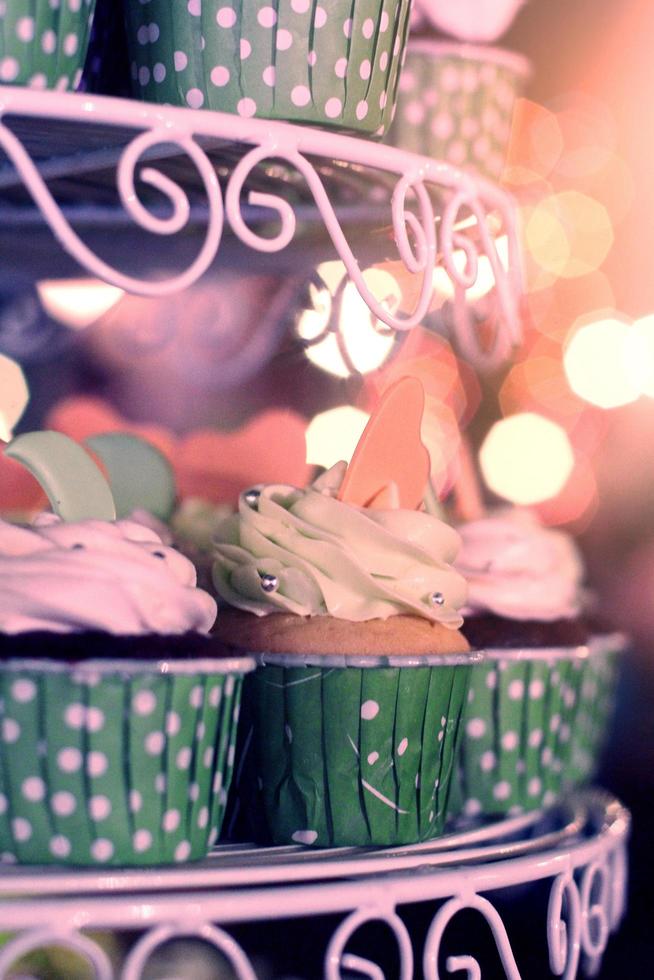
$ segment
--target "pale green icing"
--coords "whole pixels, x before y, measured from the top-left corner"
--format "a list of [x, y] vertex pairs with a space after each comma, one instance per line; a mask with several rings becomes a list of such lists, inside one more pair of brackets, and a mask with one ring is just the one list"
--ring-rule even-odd
[[[459, 537], [453, 529], [428, 513], [403, 510], [367, 510], [335, 499], [337, 479], [324, 478], [304, 491], [278, 484], [259, 488], [258, 504], [247, 503], [247, 492], [240, 496], [238, 513], [227, 519], [214, 536], [216, 551], [213, 575], [217, 592], [228, 604], [261, 616], [274, 612], [289, 612], [301, 615], [329, 615], [354, 622], [411, 612], [456, 629], [462, 621], [459, 611], [466, 601], [466, 580], [451, 567], [459, 546]], [[262, 588], [261, 574], [276, 576], [278, 586], [269, 593]], [[434, 593], [442, 594], [443, 605], [435, 604], [431, 598]]]

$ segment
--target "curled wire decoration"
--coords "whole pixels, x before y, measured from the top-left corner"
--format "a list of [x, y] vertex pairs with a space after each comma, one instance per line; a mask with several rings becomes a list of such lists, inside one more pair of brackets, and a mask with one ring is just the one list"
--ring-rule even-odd
[[385, 980], [385, 973], [378, 964], [358, 956], [345, 952], [345, 946], [353, 934], [365, 923], [378, 921], [387, 924], [396, 940], [400, 957], [399, 980], [413, 980], [413, 951], [410, 936], [406, 927], [394, 910], [370, 908], [356, 910], [340, 923], [333, 935], [326, 950], [324, 962], [324, 972], [325, 980], [343, 980], [344, 975], [342, 970], [353, 971], [372, 980]]
[[[454, 287], [453, 316], [453, 334], [460, 352], [480, 369], [489, 369], [497, 366], [509, 357], [513, 348], [522, 342], [522, 330], [518, 299], [522, 291], [522, 280], [516, 228], [512, 221], [507, 221], [505, 231], [508, 247], [508, 269], [500, 260], [494, 236], [490, 232], [486, 213], [473, 188], [453, 194], [445, 207], [442, 219], [440, 244], [444, 267]], [[482, 255], [488, 259], [494, 282], [494, 296], [488, 298], [491, 304], [490, 317], [493, 335], [490, 344], [483, 346], [478, 331], [478, 319], [467, 299], [467, 290], [475, 285], [479, 272], [479, 261]], [[479, 244], [459, 229], [462, 211], [474, 219]], [[456, 264], [457, 253], [463, 256], [463, 263]]]
[[581, 915], [581, 941], [584, 954], [591, 964], [599, 963], [607, 945], [610, 933], [610, 911], [611, 891], [610, 872], [607, 862], [597, 860], [585, 868], [582, 875], [580, 893], [582, 914]]
[[97, 256], [80, 238], [66, 219], [35, 164], [17, 136], [3, 124], [0, 117], [0, 145], [14, 165], [23, 182], [61, 246], [90, 273], [126, 291], [148, 296], [168, 295], [186, 288], [197, 280], [211, 264], [218, 250], [223, 230], [223, 207], [221, 190], [214, 170], [207, 156], [191, 138], [167, 129], [155, 129], [140, 134], [125, 147], [118, 164], [117, 179], [119, 193], [124, 206], [135, 222], [148, 231], [168, 235], [181, 229], [188, 220], [189, 206], [186, 193], [169, 178], [150, 167], [141, 170], [141, 179], [155, 188], [167, 198], [172, 207], [172, 214], [167, 218], [159, 218], [149, 213], [138, 199], [134, 184], [134, 171], [139, 158], [145, 150], [160, 144], [174, 144], [189, 156], [199, 171], [209, 202], [209, 214], [205, 238], [197, 256], [185, 271], [171, 278], [150, 282], [133, 277], [114, 268]]
[[52, 947], [67, 949], [84, 959], [93, 972], [94, 980], [113, 980], [114, 972], [111, 962], [105, 951], [92, 939], [78, 932], [46, 927], [23, 931], [5, 943], [0, 951], [0, 978], [7, 977], [13, 964], [30, 953]]
[[580, 958], [582, 920], [581, 901], [579, 890], [571, 872], [566, 872], [556, 877], [551, 887], [547, 913], [547, 939], [551, 972], [568, 980], [572, 980], [576, 977]]
[[626, 848], [620, 844], [613, 852], [610, 858], [612, 868], [610, 894], [610, 925], [611, 931], [616, 931], [621, 922], [626, 910], [628, 874], [628, 866]]
[[[224, 114], [70, 93], [45, 93], [0, 86], [0, 114], [16, 113], [25, 117], [52, 118], [83, 127], [85, 121], [135, 130], [119, 159], [117, 181], [120, 199], [130, 218], [143, 230], [159, 235], [174, 235], [189, 225], [190, 205], [184, 188], [154, 166], [140, 166], [139, 179], [167, 199], [171, 211], [165, 218], [150, 211], [138, 197], [134, 177], [145, 153], [166, 145], [177, 148], [196, 167], [208, 201], [207, 227], [197, 256], [181, 274], [155, 281], [137, 279], [112, 267], [93, 253], [72, 229], [19, 138], [0, 121], [0, 146], [4, 149], [46, 221], [67, 252], [92, 274], [128, 291], [146, 296], [167, 295], [193, 284], [213, 262], [221, 242], [225, 213], [236, 237], [255, 251], [274, 253], [292, 244], [298, 225], [293, 207], [281, 194], [250, 191], [248, 201], [277, 215], [280, 229], [271, 237], [258, 234], [246, 224], [242, 212], [245, 184], [253, 169], [267, 159], [277, 159], [294, 168], [303, 178], [337, 252], [361, 296], [376, 318], [398, 332], [421, 324], [430, 308], [434, 270], [441, 261], [454, 286], [469, 288], [480, 252], [454, 230], [454, 217], [462, 207], [476, 216], [482, 251], [488, 256], [496, 280], [497, 300], [502, 313], [498, 328], [508, 332], [514, 344], [521, 336], [516, 300], [521, 284], [516, 227], [516, 207], [507, 194], [483, 178], [474, 177], [446, 164], [390, 147], [310, 127], [230, 116]], [[393, 174], [397, 180], [391, 199], [392, 229], [399, 255], [408, 272], [421, 277], [416, 304], [410, 314], [390, 312], [369, 289], [320, 176], [310, 159], [315, 156]], [[215, 166], [197, 141], [201, 136], [250, 146], [228, 178], [225, 205]], [[489, 218], [498, 215], [509, 239], [510, 269], [504, 271], [493, 245]], [[438, 255], [436, 218], [430, 190], [451, 198], [446, 205]], [[463, 248], [466, 258], [464, 270], [455, 267], [454, 250]]]
[[[502, 918], [488, 899], [476, 894], [466, 894], [448, 900], [438, 911], [434, 917], [427, 934], [423, 955], [423, 972], [426, 980], [442, 980], [438, 967], [439, 955], [444, 934], [449, 923], [461, 910], [468, 909], [476, 910], [484, 917], [492, 932], [507, 980], [522, 980]], [[477, 960], [469, 955], [448, 957], [446, 967], [448, 974], [465, 968], [467, 972], [467, 980], [477, 980], [481, 975], [481, 968]]]
[[180, 938], [197, 939], [214, 948], [227, 959], [237, 980], [258, 980], [249, 959], [241, 947], [230, 934], [216, 926], [208, 923], [197, 925], [164, 925], [151, 929], [141, 937], [125, 959], [121, 974], [121, 980], [141, 980], [145, 966], [156, 949], [173, 939]]

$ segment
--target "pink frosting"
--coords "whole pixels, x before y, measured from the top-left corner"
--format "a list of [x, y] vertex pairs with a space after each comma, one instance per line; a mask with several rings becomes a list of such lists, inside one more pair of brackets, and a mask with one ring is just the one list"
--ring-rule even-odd
[[578, 550], [571, 537], [564, 532], [543, 527], [528, 511], [506, 510], [482, 519], [469, 522], [457, 527], [463, 543], [454, 566], [468, 581], [468, 603], [462, 611], [464, 616], [486, 613], [492, 613], [515, 620], [551, 621], [577, 617], [581, 611], [583, 598], [582, 584], [584, 569]]

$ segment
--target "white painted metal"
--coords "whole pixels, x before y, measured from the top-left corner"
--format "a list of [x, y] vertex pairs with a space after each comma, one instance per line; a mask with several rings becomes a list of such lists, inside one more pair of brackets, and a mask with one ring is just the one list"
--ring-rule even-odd
[[[503, 821], [496, 825], [496, 837], [487, 839], [485, 859], [466, 865], [466, 834], [459, 835], [447, 866], [438, 866], [439, 851], [420, 850], [420, 875], [402, 860], [413, 848], [359, 852], [359, 864], [321, 852], [304, 865], [304, 874], [291, 883], [279, 876], [275, 885], [259, 886], [255, 877], [245, 884], [256, 864], [244, 864], [246, 878], [220, 885], [212, 875], [212, 866], [238, 862], [239, 847], [223, 848], [193, 876], [193, 868], [169, 870], [178, 886], [167, 890], [157, 887], [157, 872], [134, 872], [129, 891], [120, 882], [120, 871], [92, 872], [95, 884], [89, 888], [89, 873], [79, 875], [79, 893], [72, 897], [65, 878], [59, 895], [53, 890], [46, 898], [38, 886], [53, 874], [45, 869], [12, 868], [6, 884], [24, 876], [32, 888], [0, 899], [0, 919], [4, 929], [18, 933], [0, 953], [0, 979], [23, 951], [57, 943], [79, 951], [89, 962], [100, 980], [117, 980], [102, 950], [81, 929], [125, 929], [141, 933], [120, 972], [120, 980], [139, 980], [152, 953], [172, 936], [198, 937], [226, 956], [239, 980], [253, 980], [255, 975], [247, 953], [227, 931], [230, 924], [337, 913], [344, 915], [325, 949], [324, 974], [328, 980], [341, 980], [347, 972], [384, 980], [384, 965], [347, 952], [348, 941], [366, 921], [381, 921], [389, 927], [397, 943], [402, 980], [413, 977], [413, 951], [410, 937], [399, 913], [403, 904], [440, 901], [427, 935], [422, 954], [425, 977], [439, 980], [438, 956], [448, 924], [462, 909], [474, 909], [489, 925], [508, 980], [520, 980], [521, 975], [510, 943], [510, 918], [503, 919], [492, 901], [492, 892], [516, 885], [552, 881], [544, 929], [553, 974], [573, 980], [581, 962], [591, 974], [598, 967], [611, 932], [617, 928], [624, 912], [626, 875], [625, 851], [629, 828], [629, 813], [616, 801], [598, 790], [578, 794], [571, 811], [584, 813], [574, 835], [551, 840], [551, 826], [541, 835], [533, 824], [506, 832]], [[539, 847], [533, 853], [502, 856], [502, 847], [506, 836], [533, 836]], [[481, 977], [479, 963], [468, 953], [448, 957], [447, 971], [465, 970], [469, 980]], [[301, 851], [297, 848], [259, 849], [259, 867], [280, 858], [288, 860]], [[334, 864], [340, 868], [340, 878], [332, 877]], [[555, 819], [565, 824], [565, 811]]]
[[[255, 251], [276, 253], [290, 245], [296, 234], [296, 216], [283, 182], [271, 183], [271, 193], [244, 189], [259, 163], [279, 161], [300, 175], [349, 276], [376, 317], [394, 330], [407, 330], [423, 321], [432, 301], [434, 270], [441, 264], [453, 284], [457, 340], [463, 350], [482, 365], [503, 361], [522, 338], [519, 310], [521, 279], [516, 206], [509, 194], [481, 176], [392, 147], [311, 127], [76, 93], [45, 92], [0, 85], [0, 144], [44, 218], [63, 248], [88, 272], [128, 291], [151, 296], [169, 295], [194, 283], [213, 263], [221, 243], [226, 220], [237, 239]], [[139, 199], [135, 183], [138, 163], [170, 155], [170, 149], [185, 155], [199, 176], [207, 201], [206, 229], [198, 254], [186, 269], [171, 277], [149, 282], [116, 269], [94, 254], [70, 224], [42, 176], [58, 172], [51, 159], [35, 159], [10, 126], [12, 117], [66, 122], [82, 134], [85, 126], [102, 125], [125, 130], [126, 146], [112, 149], [116, 164], [116, 184], [123, 207], [136, 226], [157, 235], [169, 236], [180, 232], [189, 222], [190, 205], [186, 189], [151, 165], [140, 167], [139, 179], [159, 191], [170, 204], [169, 215], [153, 214]], [[373, 181], [375, 171], [395, 182], [390, 201], [391, 224], [398, 255], [407, 272], [419, 277], [418, 300], [409, 315], [394, 314], [371, 293], [330, 199], [329, 190], [314, 161], [334, 160], [366, 170]], [[466, 301], [466, 290], [476, 282], [479, 260], [485, 255], [494, 276], [497, 313], [495, 340], [491, 350], [483, 349]], [[228, 175], [224, 199], [217, 171], [201, 142], [228, 141], [244, 153]], [[278, 218], [278, 233], [270, 238], [257, 233], [246, 224], [241, 203], [247, 198], [250, 204], [269, 210]], [[508, 238], [509, 270], [502, 265], [494, 241], [499, 232]], [[91, 152], [104, 168], [112, 156], [97, 148]], [[67, 149], [66, 160], [75, 155], [73, 145]]]

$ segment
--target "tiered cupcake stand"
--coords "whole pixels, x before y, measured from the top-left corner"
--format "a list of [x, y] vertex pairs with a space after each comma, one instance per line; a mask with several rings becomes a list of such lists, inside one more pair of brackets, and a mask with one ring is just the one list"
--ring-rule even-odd
[[[596, 973], [610, 935], [618, 926], [624, 913], [629, 814], [616, 800], [593, 789], [573, 797], [546, 815], [541, 811], [405, 848], [309, 850], [299, 847], [218, 846], [206, 861], [185, 868], [107, 871], [8, 867], [3, 869], [0, 919], [4, 929], [18, 933], [0, 952], [0, 977], [26, 952], [50, 946], [74, 949], [93, 966], [97, 980], [110, 980], [116, 975], [104, 949], [81, 930], [122, 930], [135, 937], [121, 970], [121, 980], [140, 980], [150, 957], [163, 944], [176, 937], [195, 938], [212, 945], [225, 956], [238, 980], [257, 980], [248, 951], [230, 932], [241, 924], [337, 916], [338, 922], [321, 951], [327, 980], [359, 976], [379, 978], [390, 976], [372, 952], [364, 957], [347, 951], [352, 936], [368, 922], [384, 923], [397, 945], [398, 975], [405, 980], [421, 975], [435, 979], [462, 970], [470, 980], [483, 976], [478, 960], [465, 948], [443, 956], [448, 925], [462, 910], [474, 910], [490, 930], [496, 947], [495, 964], [500, 962], [509, 980], [523, 977], [511, 946], [511, 901], [523, 901], [519, 886], [544, 884], [549, 894], [540, 920], [532, 923], [533, 934], [545, 941], [551, 973], [569, 980], [577, 975], [580, 962], [588, 976]], [[401, 914], [408, 905], [424, 911], [431, 922], [419, 949]], [[496, 894], [508, 895], [508, 911], [501, 915], [494, 903]]]
[[[391, 329], [406, 330], [421, 322], [431, 306], [434, 272], [441, 266], [451, 281], [458, 344], [485, 363], [501, 361], [520, 340], [520, 266], [515, 207], [509, 195], [482, 177], [394, 148], [306, 127], [105, 98], [0, 87], [0, 251], [7, 279], [24, 280], [89, 273], [133, 293], [160, 297], [191, 285], [217, 261], [238, 267], [253, 265], [298, 273], [337, 253], [371, 311]], [[139, 870], [38, 869], [5, 865], [0, 873], [0, 928], [14, 935], [0, 948], [0, 979], [25, 952], [54, 945], [77, 949], [100, 980], [141, 978], [157, 948], [174, 937], [197, 937], [219, 950], [241, 980], [255, 978], [245, 924], [333, 918], [320, 955], [326, 978], [440, 977], [462, 970], [470, 980], [483, 976], [472, 942], [450, 951], [447, 938], [459, 914], [473, 914], [493, 935], [496, 960], [507, 977], [532, 976], [513, 953], [512, 914], [530, 888], [546, 888], [545, 906], [530, 927], [543, 946], [543, 970], [571, 980], [581, 966], [590, 974], [596, 972], [609, 937], [623, 916], [629, 815], [617, 801], [590, 789], [550, 809], [463, 831], [429, 843], [389, 850], [218, 847], [205, 862], [182, 868]], [[413, 309], [393, 310], [371, 293], [361, 268], [378, 259], [380, 241], [385, 259], [394, 260], [417, 285]], [[481, 260], [491, 265], [497, 318], [494, 342], [482, 349], [467, 311], [466, 291], [475, 281]], [[375, 952], [352, 952], [359, 929], [378, 919], [395, 943], [393, 971]], [[134, 939], [118, 971], [87, 930], [121, 930]], [[499, 259], [497, 236], [507, 236], [508, 266]], [[411, 934], [417, 908], [427, 917], [428, 927]], [[51, 232], [62, 247], [53, 250]]]

